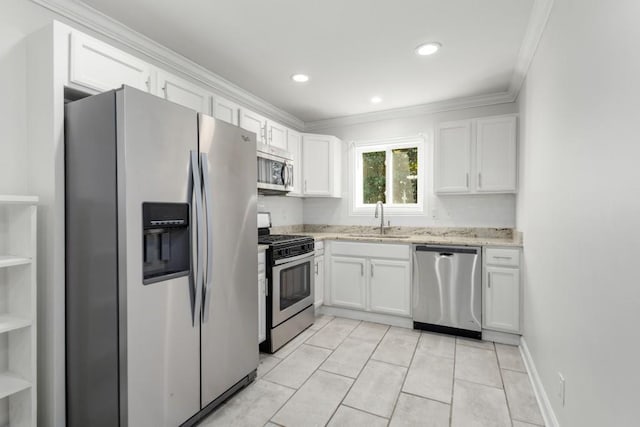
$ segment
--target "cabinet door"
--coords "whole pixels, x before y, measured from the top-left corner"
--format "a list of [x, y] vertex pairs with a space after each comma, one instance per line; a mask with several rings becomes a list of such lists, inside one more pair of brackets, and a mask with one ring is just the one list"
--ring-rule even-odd
[[330, 275], [331, 305], [363, 310], [365, 307], [365, 266], [366, 262], [364, 258], [341, 257], [331, 256]]
[[221, 97], [215, 96], [213, 103], [213, 116], [216, 118], [237, 126], [238, 124], [239, 106], [236, 104]]
[[291, 196], [302, 196], [302, 166], [301, 149], [302, 139], [301, 134], [290, 129], [287, 132], [287, 149], [292, 156], [293, 160], [293, 189], [286, 195]]
[[277, 123], [269, 121], [269, 132], [268, 136], [269, 140], [269, 144], [278, 148], [285, 150], [287, 149], [287, 129], [283, 126]]
[[267, 143], [266, 138], [266, 119], [258, 114], [246, 109], [240, 109], [239, 118], [239, 126], [244, 129], [256, 133], [257, 143]]
[[477, 119], [476, 149], [477, 167], [477, 192], [516, 192], [516, 117], [496, 117], [498, 118]]
[[324, 256], [317, 256], [315, 259], [315, 280], [314, 287], [315, 285], [314, 299], [314, 303], [315, 307], [321, 306], [324, 302]]
[[302, 169], [303, 179], [303, 194], [311, 196], [331, 196], [333, 180], [332, 174], [333, 170], [331, 162], [333, 158], [332, 145], [331, 137], [305, 135], [303, 138], [302, 151], [303, 165]]
[[150, 87], [151, 68], [147, 63], [135, 57], [125, 53], [115, 48], [83, 34], [73, 32], [70, 36], [69, 71], [69, 82], [96, 92], [100, 92], [118, 88], [124, 84], [145, 91], [149, 91]]
[[259, 292], [258, 301], [258, 341], [259, 343], [263, 342], [266, 338], [266, 280], [265, 273], [259, 273], [258, 278], [258, 294]]
[[163, 71], [158, 71], [158, 83], [159, 91], [158, 95], [167, 100], [205, 114], [211, 114], [211, 109], [212, 95], [204, 89], [179, 77], [172, 75]]
[[411, 316], [411, 294], [410, 271], [410, 263], [407, 261], [402, 261], [375, 259], [371, 259], [369, 263], [370, 286], [369, 289], [369, 309], [376, 312], [402, 316]]
[[435, 144], [435, 191], [438, 193], [468, 193], [471, 189], [470, 181], [471, 165], [471, 121], [463, 121], [443, 124], [439, 126]]
[[485, 280], [483, 296], [484, 304], [483, 327], [489, 329], [514, 333], [520, 333], [520, 285], [519, 270], [514, 268], [508, 268], [488, 266], [485, 269]]

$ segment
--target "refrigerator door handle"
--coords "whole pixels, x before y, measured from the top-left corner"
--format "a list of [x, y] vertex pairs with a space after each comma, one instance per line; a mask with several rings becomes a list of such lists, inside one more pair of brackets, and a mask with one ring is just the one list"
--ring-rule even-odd
[[200, 153], [200, 159], [203, 183], [204, 203], [206, 211], [206, 217], [207, 255], [205, 276], [205, 280], [203, 286], [203, 314], [202, 318], [205, 323], [208, 321], [211, 298], [213, 261], [212, 250], [213, 252], [213, 229], [212, 206], [212, 201], [210, 184], [208, 166], [208, 158], [206, 153]]
[[197, 152], [192, 150], [190, 159], [191, 163], [193, 200], [195, 201], [196, 227], [196, 260], [194, 276], [194, 288], [193, 321], [195, 325], [201, 309], [201, 290], [203, 279], [203, 271], [202, 267], [203, 263], [203, 249], [202, 228], [204, 224], [202, 201], [202, 187], [200, 177], [200, 169], [198, 163], [198, 159]]

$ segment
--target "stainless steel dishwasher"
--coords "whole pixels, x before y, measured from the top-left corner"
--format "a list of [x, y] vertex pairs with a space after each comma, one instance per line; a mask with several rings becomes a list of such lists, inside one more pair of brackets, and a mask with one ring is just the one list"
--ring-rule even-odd
[[481, 286], [481, 248], [477, 247], [414, 245], [413, 260], [413, 314], [414, 328], [481, 339], [481, 313], [482, 309]]

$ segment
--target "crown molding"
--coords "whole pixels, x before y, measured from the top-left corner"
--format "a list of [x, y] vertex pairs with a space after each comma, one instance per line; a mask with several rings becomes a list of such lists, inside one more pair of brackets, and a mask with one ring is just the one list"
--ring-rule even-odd
[[547, 24], [555, 0], [535, 0], [533, 5], [528, 23], [511, 80], [510, 82], [509, 91], [517, 97], [527, 74], [532, 61]]
[[306, 122], [305, 131], [312, 131], [341, 126], [347, 126], [377, 121], [403, 118], [469, 108], [508, 103], [514, 102], [515, 98], [514, 94], [508, 91], [482, 95], [458, 98], [413, 106], [385, 110], [353, 115], [308, 122]]
[[304, 122], [290, 113], [280, 109], [205, 68], [166, 47], [135, 31], [110, 17], [83, 3], [71, 0], [31, 0], [32, 2], [103, 36], [116, 41], [121, 44], [152, 59], [173, 71], [183, 74], [213, 89], [213, 91], [239, 104], [251, 109], [297, 130], [302, 130], [306, 127]]

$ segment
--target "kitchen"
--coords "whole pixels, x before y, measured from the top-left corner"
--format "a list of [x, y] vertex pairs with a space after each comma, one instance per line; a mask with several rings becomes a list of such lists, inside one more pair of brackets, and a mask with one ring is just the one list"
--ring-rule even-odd
[[[2, 129], [0, 133], [0, 194], [38, 196], [38, 201], [7, 196], [5, 201], [37, 213], [37, 265], [33, 248], [2, 270], [2, 291], [11, 293], [13, 276], [37, 287], [37, 312], [31, 324], [9, 324], [1, 345], [10, 352], [2, 371], [11, 371], [12, 337], [37, 339], [37, 364], [24, 369], [31, 383], [2, 396], [1, 423], [12, 423], [10, 399], [29, 401], [25, 425], [67, 425], [65, 333], [65, 174], [64, 103], [126, 85], [231, 123], [291, 156], [293, 168], [279, 177], [293, 187], [287, 196], [259, 194], [254, 209], [270, 213], [262, 234], [314, 236], [313, 261], [314, 303], [314, 323], [274, 351], [263, 348], [256, 380], [213, 412], [203, 425], [242, 423], [241, 413], [248, 425], [300, 425], [307, 399], [329, 382], [335, 387], [309, 419], [318, 424], [369, 423], [416, 425], [415, 416], [441, 425], [500, 422], [505, 425], [633, 425], [634, 390], [639, 386], [636, 363], [639, 347], [633, 340], [639, 297], [634, 269], [638, 205], [637, 147], [631, 132], [638, 109], [632, 88], [640, 65], [634, 55], [638, 6], [630, 2], [525, 1], [457, 2], [446, 8], [442, 2], [407, 2], [406, 8], [379, 1], [380, 21], [365, 21], [362, 6], [283, 4], [274, 9], [254, 3], [217, 5], [227, 18], [217, 17], [208, 38], [194, 38], [202, 24], [172, 23], [179, 12], [204, 19], [205, 13], [156, 8], [140, 1], [140, 11], [153, 11], [152, 18], [130, 11], [123, 2], [41, 0], [8, 0], [0, 18], [0, 58]], [[479, 294], [480, 316], [481, 341], [413, 329], [414, 323], [439, 324], [420, 317], [418, 281], [429, 274], [427, 256], [458, 259], [457, 247], [476, 249]], [[275, 265], [268, 249], [256, 270], [255, 286], [268, 292]], [[252, 10], [246, 31], [231, 40], [233, 17]], [[415, 51], [428, 41], [438, 43], [439, 51], [425, 57]], [[381, 37], [379, 26], [390, 22], [405, 30]], [[470, 395], [478, 397], [480, 412], [464, 410]], [[264, 31], [273, 22], [290, 24], [288, 31]], [[394, 182], [393, 168], [404, 169], [407, 182]], [[296, 72], [308, 74], [308, 82], [290, 81]], [[286, 371], [307, 372], [286, 378]], [[426, 386], [439, 379], [445, 387]], [[273, 397], [268, 411], [261, 403]], [[4, 222], [1, 236], [11, 235]], [[478, 372], [493, 372], [489, 380]], [[439, 252], [425, 250], [439, 244]]]

